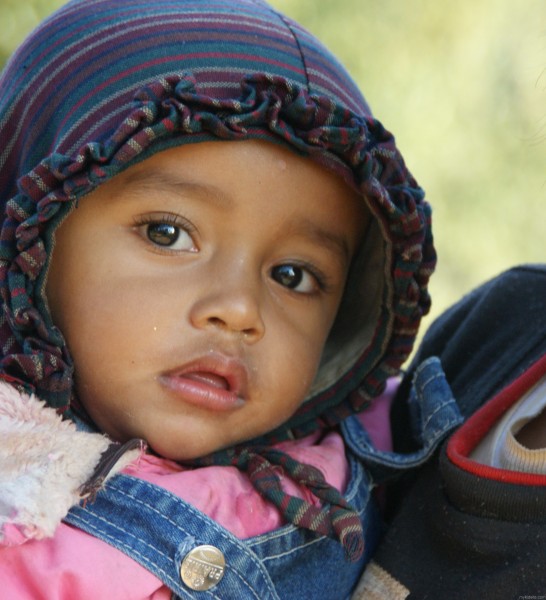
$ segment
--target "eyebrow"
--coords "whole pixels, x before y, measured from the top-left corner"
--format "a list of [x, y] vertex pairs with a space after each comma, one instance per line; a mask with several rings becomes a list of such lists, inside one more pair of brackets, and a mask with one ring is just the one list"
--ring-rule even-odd
[[338, 234], [322, 227], [312, 221], [307, 219], [303, 219], [297, 223], [297, 225], [292, 228], [292, 232], [297, 235], [301, 235], [306, 238], [322, 246], [326, 246], [333, 253], [341, 256], [344, 260], [349, 261], [351, 257], [351, 253], [347, 239], [343, 234]]
[[168, 171], [143, 169], [138, 171], [127, 174], [124, 179], [123, 184], [138, 189], [151, 189], [155, 190], [160, 189], [173, 192], [178, 195], [187, 193], [211, 200], [218, 205], [223, 205], [227, 207], [231, 204], [231, 199], [228, 195], [211, 185], [189, 181], [186, 177], [182, 178]]

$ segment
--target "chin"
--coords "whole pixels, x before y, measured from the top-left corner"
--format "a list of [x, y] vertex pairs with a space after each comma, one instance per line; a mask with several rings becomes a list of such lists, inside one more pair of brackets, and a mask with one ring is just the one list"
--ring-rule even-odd
[[189, 446], [180, 447], [180, 444], [174, 445], [155, 444], [149, 441], [148, 446], [153, 453], [163, 458], [177, 462], [186, 462], [204, 457], [215, 452], [218, 448], [207, 449], [203, 448], [194, 448]]

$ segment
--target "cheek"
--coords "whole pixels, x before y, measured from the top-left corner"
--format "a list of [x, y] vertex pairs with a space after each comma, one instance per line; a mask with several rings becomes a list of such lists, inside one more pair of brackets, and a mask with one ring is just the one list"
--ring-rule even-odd
[[282, 351], [285, 356], [285, 372], [293, 373], [294, 385], [298, 386], [302, 401], [306, 398], [315, 380], [320, 365], [324, 347], [333, 324], [338, 307], [339, 298], [332, 298], [330, 303], [315, 314], [309, 310], [307, 315], [298, 322], [298, 328], [293, 331], [292, 337], [286, 336]]
[[89, 362], [95, 369], [110, 371], [125, 365], [129, 367], [136, 362], [145, 362], [149, 354], [148, 349], [151, 339], [146, 317], [151, 311], [144, 298], [122, 287], [116, 287], [115, 283], [110, 285], [98, 285], [86, 288], [85, 294], [71, 311], [72, 325], [68, 331], [67, 343], [74, 356], [76, 370], [84, 368], [84, 362]]
[[138, 316], [133, 309], [135, 303], [129, 301], [127, 290], [99, 270], [87, 269], [83, 275], [77, 266], [71, 270], [67, 265], [62, 277], [52, 281], [55, 285], [55, 293], [51, 293], [50, 305], [53, 321], [60, 329], [64, 337], [74, 364], [77, 390], [80, 397], [85, 396], [85, 391], [94, 389], [100, 380], [107, 382], [120, 367], [122, 362], [130, 351], [136, 347], [135, 328], [132, 324], [138, 324]]
[[299, 326], [283, 328], [277, 326], [268, 345], [268, 354], [270, 355], [269, 368], [272, 389], [279, 389], [292, 406], [292, 413], [307, 395], [316, 375], [327, 335], [327, 329], [319, 326], [302, 328], [301, 320]]

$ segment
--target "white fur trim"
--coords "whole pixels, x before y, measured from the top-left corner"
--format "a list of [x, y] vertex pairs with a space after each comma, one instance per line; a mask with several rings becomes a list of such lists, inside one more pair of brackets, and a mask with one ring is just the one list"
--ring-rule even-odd
[[[0, 381], [0, 545], [12, 543], [8, 532], [16, 530], [22, 535], [22, 539], [50, 537], [70, 508], [81, 501], [79, 489], [91, 476], [102, 454], [112, 442], [104, 435], [77, 431], [73, 422], [63, 420], [56, 412], [34, 396], [23, 395], [9, 385]], [[140, 454], [137, 450], [127, 453], [115, 466], [111, 474], [117, 473]]]

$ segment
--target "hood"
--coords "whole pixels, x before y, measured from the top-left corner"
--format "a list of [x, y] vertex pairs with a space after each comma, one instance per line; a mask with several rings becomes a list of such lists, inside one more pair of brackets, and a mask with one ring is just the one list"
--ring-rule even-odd
[[435, 262], [430, 226], [430, 212], [423, 193], [407, 169], [391, 134], [375, 119], [357, 87], [338, 60], [306, 30], [259, 0], [153, 0], [81, 0], [68, 3], [36, 29], [9, 62], [0, 80], [0, 199], [3, 211], [0, 251], [0, 291], [2, 298], [0, 373], [69, 417], [75, 398], [72, 361], [62, 335], [52, 323], [43, 291], [56, 228], [76, 201], [126, 168], [162, 150], [183, 144], [215, 140], [267, 139], [313, 159], [344, 178], [361, 196], [373, 216], [364, 245], [353, 264], [339, 314], [328, 340], [313, 389], [297, 413], [270, 437], [303, 436], [319, 426], [331, 425], [364, 408], [383, 389], [386, 378], [396, 373], [411, 351], [421, 317], [429, 309], [428, 280]]

